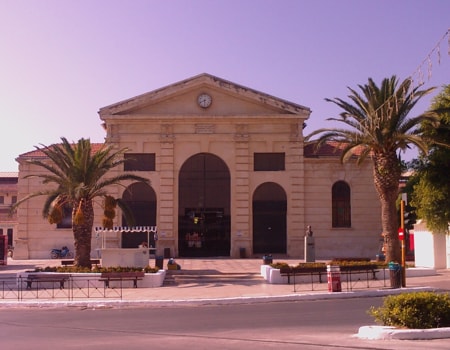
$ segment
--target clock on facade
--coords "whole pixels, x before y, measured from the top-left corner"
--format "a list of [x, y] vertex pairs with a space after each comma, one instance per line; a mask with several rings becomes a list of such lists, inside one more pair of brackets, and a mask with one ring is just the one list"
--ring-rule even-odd
[[209, 107], [211, 105], [212, 101], [212, 99], [210, 95], [204, 93], [199, 95], [197, 101], [200, 107], [205, 108]]

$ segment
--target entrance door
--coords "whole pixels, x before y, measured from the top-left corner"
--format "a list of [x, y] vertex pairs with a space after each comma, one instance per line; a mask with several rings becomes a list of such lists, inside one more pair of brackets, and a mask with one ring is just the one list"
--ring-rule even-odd
[[286, 217], [287, 207], [286, 195], [282, 187], [274, 183], [266, 183], [259, 186], [255, 191], [253, 197], [253, 252], [256, 254], [286, 253], [287, 249]]
[[206, 153], [200, 153], [189, 158], [183, 165], [180, 171], [179, 178], [179, 226], [178, 230], [179, 256], [187, 257], [230, 256], [230, 174], [227, 166], [219, 157]]

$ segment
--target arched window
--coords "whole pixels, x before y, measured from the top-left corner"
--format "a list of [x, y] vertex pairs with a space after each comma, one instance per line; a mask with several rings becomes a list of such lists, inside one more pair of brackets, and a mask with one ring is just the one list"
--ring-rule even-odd
[[351, 207], [350, 203], [351, 199], [350, 192], [350, 187], [346, 182], [342, 181], [338, 181], [333, 185], [332, 190], [332, 227], [351, 227]]

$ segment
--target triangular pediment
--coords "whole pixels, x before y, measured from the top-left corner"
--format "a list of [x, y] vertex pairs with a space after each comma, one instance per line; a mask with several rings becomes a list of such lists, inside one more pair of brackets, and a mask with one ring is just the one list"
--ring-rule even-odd
[[[170, 85], [105, 107], [100, 109], [99, 114], [102, 119], [116, 116], [135, 115], [173, 116], [182, 115], [186, 116], [193, 115], [219, 115], [223, 116], [230, 115], [252, 115], [256, 116], [290, 114], [307, 119], [311, 112], [309, 108], [290, 102], [205, 73]], [[203, 109], [198, 103], [198, 97], [202, 94], [208, 94], [212, 99], [211, 105]]]

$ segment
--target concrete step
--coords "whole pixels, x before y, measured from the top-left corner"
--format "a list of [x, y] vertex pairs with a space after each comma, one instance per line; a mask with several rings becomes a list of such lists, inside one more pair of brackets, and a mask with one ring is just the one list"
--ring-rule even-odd
[[167, 270], [164, 285], [171, 285], [190, 284], [194, 283], [196, 284], [225, 283], [239, 283], [245, 281], [264, 281], [260, 274], [254, 273], [210, 273], [191, 271], [176, 271]]

